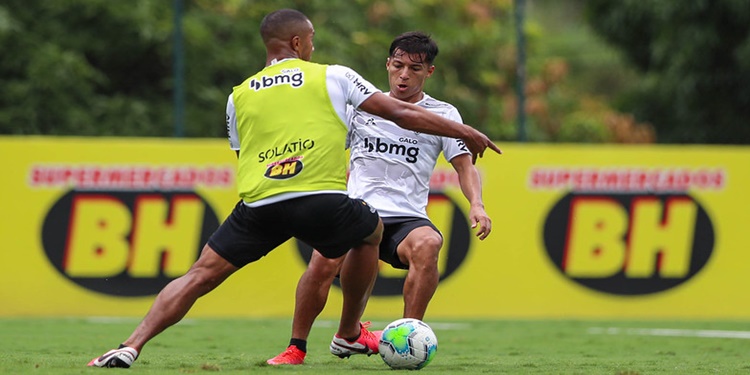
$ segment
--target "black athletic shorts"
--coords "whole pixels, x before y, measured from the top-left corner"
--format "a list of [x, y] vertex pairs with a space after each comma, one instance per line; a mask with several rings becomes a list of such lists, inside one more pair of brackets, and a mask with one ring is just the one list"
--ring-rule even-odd
[[408, 269], [408, 265], [403, 264], [399, 259], [397, 253], [397, 249], [399, 245], [411, 231], [419, 227], [427, 226], [432, 228], [442, 237], [441, 232], [428, 220], [423, 218], [407, 217], [389, 217], [382, 219], [384, 226], [383, 238], [379, 250], [379, 258], [395, 268], [404, 269]]
[[329, 258], [337, 258], [345, 254], [349, 249], [362, 243], [363, 239], [372, 234], [378, 225], [379, 217], [376, 210], [361, 199], [351, 199], [346, 194], [324, 193], [291, 199], [258, 207], [248, 207], [241, 200], [235, 207], [229, 216], [212, 235], [208, 241], [209, 246], [225, 259], [235, 266], [240, 267], [259, 259], [289, 239], [294, 237], [317, 249], [323, 255]]

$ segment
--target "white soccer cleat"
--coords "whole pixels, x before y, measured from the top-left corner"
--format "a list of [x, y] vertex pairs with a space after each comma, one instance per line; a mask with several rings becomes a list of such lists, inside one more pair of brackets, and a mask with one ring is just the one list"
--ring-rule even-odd
[[109, 368], [129, 368], [138, 356], [138, 352], [134, 348], [128, 347], [123, 347], [111, 350], [99, 357], [91, 360], [88, 364], [88, 366]]
[[363, 354], [370, 355], [379, 353], [378, 352], [379, 341], [383, 331], [376, 331], [372, 332], [368, 330], [370, 323], [369, 321], [364, 323], [360, 323], [360, 337], [355, 341], [351, 342], [337, 335], [339, 334], [334, 335], [333, 339], [330, 345], [330, 350], [332, 354], [342, 358], [346, 358], [356, 354]]

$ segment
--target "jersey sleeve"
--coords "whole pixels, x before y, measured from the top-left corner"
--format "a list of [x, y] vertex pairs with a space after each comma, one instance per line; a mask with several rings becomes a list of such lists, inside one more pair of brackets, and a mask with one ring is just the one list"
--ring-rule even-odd
[[226, 119], [227, 133], [230, 146], [230, 149], [235, 150], [235, 151], [240, 149], [240, 142], [238, 134], [235, 108], [233, 100], [233, 96], [231, 93], [228, 98], [226, 109]]
[[347, 104], [357, 107], [368, 98], [375, 93], [380, 92], [373, 84], [366, 80], [353, 69], [339, 65], [329, 65], [329, 75], [340, 89]]
[[355, 108], [350, 105], [346, 105], [346, 118], [345, 122], [348, 130], [345, 145], [345, 149], [351, 149], [352, 144], [354, 141], [354, 133], [355, 129], [353, 127], [352, 122], [355, 112]]
[[[455, 138], [442, 137], [442, 141], [443, 145], [442, 149], [444, 158], [449, 161], [457, 156], [470, 153], [463, 140]], [[452, 107], [450, 110], [445, 113], [444, 117], [457, 122], [463, 123], [462, 117], [456, 108]]]

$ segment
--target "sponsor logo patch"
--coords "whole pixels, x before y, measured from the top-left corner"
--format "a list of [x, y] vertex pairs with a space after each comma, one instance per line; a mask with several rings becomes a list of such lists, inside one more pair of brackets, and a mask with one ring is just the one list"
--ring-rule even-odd
[[708, 212], [700, 202], [689, 193], [695, 189], [710, 190], [722, 189], [726, 178], [724, 170], [601, 170], [593, 169], [577, 170], [561, 168], [557, 169], [539, 169], [532, 171], [529, 181], [532, 189], [546, 189], [555, 188], [570, 189], [551, 208], [544, 224], [543, 237], [546, 252], [555, 267], [567, 278], [587, 288], [605, 293], [619, 295], [641, 295], [662, 292], [675, 287], [693, 278], [704, 268], [711, 258], [716, 240], [714, 225]]
[[301, 156], [287, 159], [277, 162], [269, 164], [264, 176], [271, 179], [281, 180], [291, 178], [299, 174], [304, 167]]
[[252, 78], [248, 83], [250, 90], [258, 91], [276, 86], [284, 85], [288, 85], [294, 88], [300, 88], [304, 83], [304, 73], [297, 68], [293, 69], [284, 70], [279, 74], [271, 76], [261, 76], [256, 78]]
[[356, 89], [366, 95], [371, 94], [372, 92], [363, 82], [364, 80], [360, 77], [348, 71], [345, 75], [347, 79], [348, 79], [352, 82]]
[[219, 217], [206, 200], [195, 191], [199, 189], [227, 189], [234, 186], [234, 166], [211, 166], [201, 167], [162, 165], [67, 165], [41, 164], [30, 169], [28, 179], [29, 186], [39, 189], [61, 189], [60, 197], [49, 207], [43, 222], [40, 235], [44, 253], [52, 266], [65, 278], [85, 289], [108, 295], [137, 297], [156, 294], [171, 281], [186, 273], [198, 256], [210, 236], [219, 225]]
[[[402, 144], [386, 142], [380, 138], [376, 138], [372, 139], [368, 138], [364, 138], [363, 142], [363, 146], [367, 151], [400, 156], [405, 156], [404, 160], [410, 163], [416, 163], [420, 148], [413, 146], [408, 147]], [[416, 143], [418, 141], [408, 138], [401, 138], [400, 141], [405, 143], [412, 144]]]

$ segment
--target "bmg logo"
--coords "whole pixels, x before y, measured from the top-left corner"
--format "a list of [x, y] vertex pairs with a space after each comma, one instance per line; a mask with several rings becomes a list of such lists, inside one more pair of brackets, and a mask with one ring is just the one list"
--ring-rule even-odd
[[279, 85], [287, 84], [294, 88], [297, 88], [303, 85], [304, 81], [304, 77], [302, 71], [298, 71], [291, 74], [287, 72], [283, 72], [280, 74], [273, 76], [263, 76], [249, 80], [249, 87], [254, 90], [257, 91]]
[[416, 163], [419, 152], [419, 148], [414, 146], [408, 147], [404, 145], [385, 142], [379, 138], [375, 138], [374, 142], [368, 138], [364, 138], [364, 147], [370, 152], [386, 153], [393, 155], [405, 156], [405, 161], [412, 163]]

